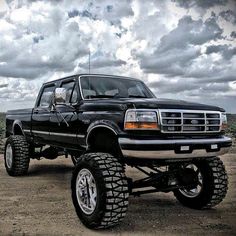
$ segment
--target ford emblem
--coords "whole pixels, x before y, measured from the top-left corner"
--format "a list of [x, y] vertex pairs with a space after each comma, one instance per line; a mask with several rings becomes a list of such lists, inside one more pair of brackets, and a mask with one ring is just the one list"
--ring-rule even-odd
[[191, 120], [191, 124], [195, 125], [198, 124], [198, 120]]

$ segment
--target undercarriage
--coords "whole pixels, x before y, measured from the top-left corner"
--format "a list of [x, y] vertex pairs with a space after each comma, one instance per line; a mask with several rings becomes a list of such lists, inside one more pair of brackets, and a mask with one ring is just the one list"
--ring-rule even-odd
[[129, 190], [131, 195], [138, 196], [149, 193], [160, 192], [168, 192], [173, 191], [177, 189], [183, 188], [190, 189], [194, 189], [198, 186], [199, 182], [198, 177], [198, 173], [194, 169], [190, 167], [184, 168], [188, 163], [184, 163], [184, 165], [179, 165], [159, 166], [151, 166], [143, 167], [135, 166], [135, 168], [145, 174], [147, 177], [134, 181], [130, 178], [128, 178]]

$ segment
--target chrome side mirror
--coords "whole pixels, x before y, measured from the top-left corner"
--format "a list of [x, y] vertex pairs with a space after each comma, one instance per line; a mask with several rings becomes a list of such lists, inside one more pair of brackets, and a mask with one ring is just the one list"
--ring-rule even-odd
[[54, 102], [55, 104], [59, 104], [66, 103], [66, 98], [67, 90], [64, 88], [57, 88], [55, 89], [54, 98]]

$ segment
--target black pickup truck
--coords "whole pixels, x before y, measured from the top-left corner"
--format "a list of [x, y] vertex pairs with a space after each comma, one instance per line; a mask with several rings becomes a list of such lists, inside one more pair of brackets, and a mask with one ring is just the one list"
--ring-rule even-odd
[[[54, 159], [61, 155], [70, 156], [75, 164], [71, 182], [72, 198], [77, 214], [83, 223], [90, 228], [107, 228], [115, 225], [126, 215], [129, 195], [137, 196], [147, 193], [172, 191], [177, 199], [184, 205], [196, 209], [210, 208], [221, 202], [226, 195], [228, 182], [224, 165], [218, 156], [226, 154], [232, 143], [230, 138], [223, 135], [227, 125], [225, 109], [213, 106], [174, 100], [164, 100], [156, 98], [146, 85], [140, 80], [119, 76], [80, 74], [46, 83], [42, 86], [33, 109], [7, 111], [6, 126], [5, 165], [8, 175], [17, 176], [26, 174], [28, 170], [30, 159], [34, 158], [38, 159], [43, 158]], [[136, 168], [145, 174], [145, 178], [134, 180], [125, 174], [126, 165]]]

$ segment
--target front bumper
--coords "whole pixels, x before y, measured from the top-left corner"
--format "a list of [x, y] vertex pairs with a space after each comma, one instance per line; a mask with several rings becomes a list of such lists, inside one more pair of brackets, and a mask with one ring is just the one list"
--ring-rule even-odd
[[207, 157], [218, 156], [226, 154], [229, 150], [232, 144], [232, 140], [225, 136], [217, 138], [197, 139], [184, 139], [150, 140], [144, 140], [125, 138], [118, 138], [119, 143], [123, 156], [130, 158], [158, 159], [175, 159], [192, 158]]

